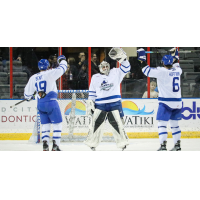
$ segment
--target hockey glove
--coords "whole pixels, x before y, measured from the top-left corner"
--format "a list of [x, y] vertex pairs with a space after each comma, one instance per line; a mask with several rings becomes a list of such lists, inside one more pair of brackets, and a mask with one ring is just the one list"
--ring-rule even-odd
[[174, 63], [179, 60], [179, 58], [178, 49], [175, 47], [169, 50], [170, 51], [170, 55], [173, 56], [173, 61]]
[[24, 99], [29, 102], [30, 101], [34, 99], [35, 99], [36, 92], [35, 90], [34, 94], [28, 97], [25, 97]]
[[60, 55], [57, 59], [57, 63], [60, 64], [61, 61], [64, 60], [66, 61], [66, 57], [64, 55]]
[[146, 61], [146, 54], [144, 49], [142, 48], [141, 48], [137, 50], [138, 56], [138, 60], [141, 61]]
[[127, 57], [127, 56], [123, 49], [118, 47], [114, 47], [110, 50], [109, 54], [108, 54], [111, 59], [116, 60], [121, 64], [121, 62], [125, 60]]
[[28, 103], [29, 102], [34, 99], [34, 96], [29, 96], [31, 97], [25, 97], [25, 99]]
[[87, 104], [86, 114], [87, 116], [91, 115], [92, 116], [95, 110], [94, 103], [92, 100], [87, 100], [86, 104]]

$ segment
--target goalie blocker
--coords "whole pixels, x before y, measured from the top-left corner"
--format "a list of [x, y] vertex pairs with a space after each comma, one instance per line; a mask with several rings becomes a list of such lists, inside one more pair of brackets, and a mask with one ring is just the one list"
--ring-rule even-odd
[[118, 110], [114, 110], [109, 112], [103, 111], [104, 110], [95, 109], [93, 116], [93, 126], [89, 131], [88, 136], [85, 142], [84, 143], [92, 149], [94, 149], [98, 146], [101, 141], [103, 134], [104, 120], [105, 122], [106, 116], [109, 122], [112, 127], [112, 132], [118, 148], [122, 148], [123, 151], [129, 143], [128, 141], [129, 141], [128, 137], [124, 129], [122, 121]]

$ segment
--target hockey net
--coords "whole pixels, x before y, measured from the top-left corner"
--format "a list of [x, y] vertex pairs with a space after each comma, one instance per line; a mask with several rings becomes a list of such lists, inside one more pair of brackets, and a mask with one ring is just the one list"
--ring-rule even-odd
[[[63, 120], [62, 125], [62, 131], [61, 142], [81, 142], [85, 141], [88, 134], [90, 128], [92, 128], [92, 119], [91, 117], [86, 115], [86, 101], [88, 98], [89, 91], [87, 90], [62, 90], [58, 91], [58, 101], [60, 108]], [[38, 143], [42, 141], [41, 136], [41, 126], [39, 116], [39, 114], [37, 114], [37, 118], [32, 135], [29, 141], [29, 142]], [[103, 142], [109, 142], [114, 141], [114, 139], [112, 135], [112, 133], [108, 132], [107, 125], [108, 121], [104, 126], [104, 133], [102, 139]], [[53, 131], [53, 126], [51, 126], [50, 138], [52, 139]]]

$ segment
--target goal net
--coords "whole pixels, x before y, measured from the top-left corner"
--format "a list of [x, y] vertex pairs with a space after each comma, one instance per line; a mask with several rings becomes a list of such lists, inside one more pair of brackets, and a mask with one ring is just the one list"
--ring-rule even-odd
[[[60, 108], [63, 120], [62, 125], [62, 131], [61, 142], [81, 142], [85, 141], [89, 131], [92, 127], [92, 120], [91, 116], [87, 116], [86, 113], [86, 101], [88, 98], [89, 91], [87, 90], [62, 90], [58, 91], [58, 101]], [[39, 118], [39, 116], [37, 113], [37, 118], [32, 135], [29, 141], [38, 143], [38, 142], [42, 141], [41, 136], [41, 126]], [[108, 127], [109, 125], [107, 121], [106, 122], [104, 126], [104, 134], [101, 141], [108, 142], [114, 141], [114, 139], [111, 132], [108, 131]], [[53, 126], [51, 126], [50, 138], [52, 139], [53, 131]]]

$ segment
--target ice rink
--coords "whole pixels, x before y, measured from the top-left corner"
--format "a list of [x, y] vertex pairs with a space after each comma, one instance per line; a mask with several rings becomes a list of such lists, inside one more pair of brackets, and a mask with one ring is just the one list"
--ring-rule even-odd
[[[42, 151], [42, 143], [36, 144], [31, 144], [26, 140], [14, 140], [1, 140], [0, 143], [0, 151]], [[159, 147], [159, 139], [130, 139], [130, 144], [125, 151], [156, 151]], [[61, 151], [91, 151], [89, 147], [87, 147], [84, 143], [78, 142], [74, 142], [70, 143], [62, 142], [60, 146]], [[182, 139], [181, 142], [182, 151], [200, 151], [200, 139]], [[95, 149], [98, 151], [120, 151], [122, 150], [117, 148], [115, 143], [113, 142], [103, 142]], [[169, 151], [173, 146], [173, 140], [174, 139], [170, 138], [166, 141], [168, 141], [167, 148]], [[52, 143], [50, 143], [50, 150], [52, 146]]]

